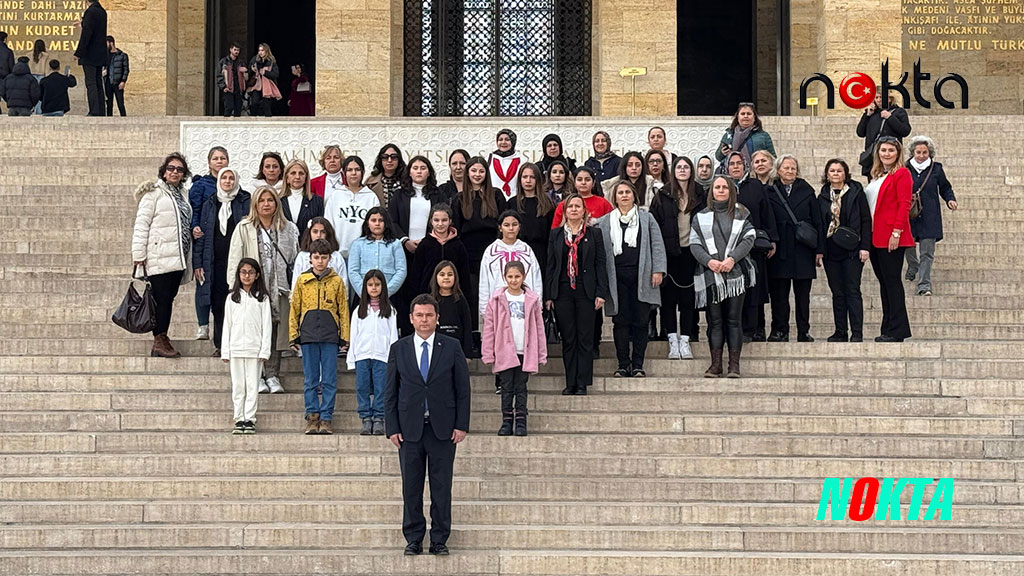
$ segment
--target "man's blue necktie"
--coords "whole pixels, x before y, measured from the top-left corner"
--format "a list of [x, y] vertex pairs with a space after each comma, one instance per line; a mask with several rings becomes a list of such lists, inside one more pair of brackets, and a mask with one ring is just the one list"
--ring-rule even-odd
[[[426, 384], [429, 370], [429, 354], [428, 343], [425, 341], [421, 344], [422, 350], [419, 366], [420, 372], [424, 382]], [[424, 400], [424, 414], [429, 416], [429, 409], [426, 398]]]

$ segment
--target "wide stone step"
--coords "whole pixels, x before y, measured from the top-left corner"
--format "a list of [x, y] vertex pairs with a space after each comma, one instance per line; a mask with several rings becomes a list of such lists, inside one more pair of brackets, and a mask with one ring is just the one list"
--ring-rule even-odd
[[[236, 500], [240, 495], [258, 494], [266, 501], [318, 499], [328, 501], [373, 501], [401, 499], [401, 479], [397, 477], [367, 476], [313, 476], [304, 475], [266, 477], [240, 476], [181, 476], [166, 478], [118, 476], [114, 477], [8, 477], [0, 485], [0, 501], [25, 501], [26, 506], [19, 511], [8, 507], [4, 517], [12, 522], [61, 523], [141, 522], [146, 516], [137, 504], [166, 504], [176, 501], [210, 502]], [[587, 513], [599, 513], [604, 504], [650, 505], [650, 509], [662, 509], [669, 505], [698, 502], [738, 503], [819, 503], [823, 480], [819, 479], [653, 478], [626, 478], [578, 479], [572, 482], [543, 476], [475, 477], [462, 475], [453, 477], [454, 502], [523, 500], [533, 507], [543, 503], [576, 504], [584, 508], [592, 504], [598, 509]], [[1015, 482], [956, 481], [955, 505], [1013, 506], [1024, 503], [1024, 490]], [[900, 500], [905, 506], [913, 500], [913, 490], [903, 490]], [[936, 486], [932, 484], [924, 488], [923, 501], [930, 501]], [[127, 511], [116, 510], [117, 501], [132, 501]], [[57, 514], [62, 508], [70, 514], [64, 516]]]
[[[910, 438], [877, 436], [870, 438], [855, 436], [812, 437], [777, 435], [765, 438], [745, 435], [685, 436], [667, 434], [641, 434], [630, 436], [612, 433], [592, 436], [578, 436], [534, 433], [525, 441], [512, 442], [485, 432], [473, 437], [473, 442], [459, 447], [460, 454], [583, 452], [610, 456], [666, 453], [675, 455], [786, 456], [832, 456], [838, 453], [851, 457], [916, 458], [924, 454], [944, 454], [951, 458], [1010, 458], [1024, 453], [1022, 443], [1002, 438], [962, 438], [930, 437]], [[42, 432], [10, 433], [1, 435], [0, 453], [10, 454], [81, 453], [130, 453], [134, 454], [211, 453], [368, 453], [380, 455], [382, 449], [389, 450], [389, 445], [382, 446], [379, 438], [337, 433], [328, 441], [312, 442], [301, 434], [261, 432], [253, 437], [240, 439], [224, 433], [194, 433], [176, 432], [154, 433], [50, 433]]]
[[518, 551], [484, 552], [464, 551], [439, 561], [431, 558], [405, 557], [400, 549], [386, 552], [295, 550], [291, 549], [247, 551], [202, 549], [115, 551], [86, 549], [70, 551], [0, 553], [0, 559], [16, 573], [79, 574], [87, 575], [140, 574], [183, 575], [206, 574], [305, 575], [319, 573], [354, 575], [386, 574], [403, 575], [441, 574], [577, 576], [581, 574], [601, 574], [663, 576], [724, 576], [759, 573], [792, 576], [800, 574], [828, 574], [832, 576], [887, 576], [894, 573], [960, 576], [967, 574], [985, 574], [991, 576], [1015, 576], [1024, 571], [1024, 556], [946, 555], [811, 553], [788, 554], [744, 552], [712, 552]]

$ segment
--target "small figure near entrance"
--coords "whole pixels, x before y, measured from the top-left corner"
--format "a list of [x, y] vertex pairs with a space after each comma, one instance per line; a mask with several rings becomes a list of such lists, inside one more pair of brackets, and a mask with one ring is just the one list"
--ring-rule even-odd
[[224, 117], [232, 116], [237, 117], [241, 116], [243, 101], [248, 75], [248, 71], [240, 57], [240, 48], [237, 43], [231, 43], [228, 55], [220, 60], [217, 67], [219, 71], [216, 82], [221, 94], [223, 113]]
[[115, 99], [121, 116], [126, 116], [124, 101], [124, 89], [129, 73], [129, 56], [116, 47], [114, 36], [107, 35], [106, 40], [108, 55], [107, 62], [103, 72], [106, 101], [106, 116], [112, 116]]
[[290, 116], [315, 116], [315, 103], [312, 86], [312, 82], [306, 73], [305, 65], [298, 63], [291, 67], [292, 74], [294, 78], [292, 82], [288, 100]]
[[82, 29], [78, 47], [74, 54], [75, 58], [83, 68], [85, 80], [89, 110], [88, 116], [104, 116], [105, 112], [103, 80], [101, 75], [102, 69], [107, 64], [108, 54], [105, 42], [107, 34], [107, 13], [98, 0], [89, 0], [89, 5], [80, 21], [76, 25]]
[[250, 62], [250, 72], [255, 75], [255, 82], [249, 89], [249, 116], [272, 117], [272, 104], [274, 100], [279, 100], [283, 97], [276, 83], [280, 74], [278, 65], [268, 44], [263, 43], [258, 46], [258, 52]]

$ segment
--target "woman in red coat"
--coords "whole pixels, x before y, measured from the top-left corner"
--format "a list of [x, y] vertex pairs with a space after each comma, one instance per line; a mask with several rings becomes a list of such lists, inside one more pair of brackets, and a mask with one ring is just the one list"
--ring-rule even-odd
[[899, 140], [890, 136], [884, 136], [876, 143], [870, 182], [865, 191], [872, 217], [872, 246], [870, 252], [870, 260], [875, 274], [879, 281], [883, 314], [880, 336], [876, 338], [875, 342], [901, 342], [910, 337], [911, 332], [901, 277], [904, 254], [907, 248], [915, 245], [910, 229], [909, 215], [912, 195], [912, 177], [909, 171], [903, 164], [903, 147]]

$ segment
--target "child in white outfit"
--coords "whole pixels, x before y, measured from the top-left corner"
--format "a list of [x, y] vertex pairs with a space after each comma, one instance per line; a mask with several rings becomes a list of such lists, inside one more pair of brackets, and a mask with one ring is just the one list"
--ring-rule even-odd
[[233, 288], [226, 301], [221, 351], [222, 360], [230, 365], [235, 426], [233, 434], [255, 434], [255, 423], [258, 400], [258, 390], [263, 361], [270, 357], [273, 325], [270, 302], [260, 265], [255, 259], [243, 258], [239, 263]]

